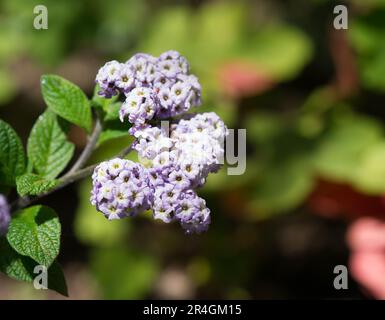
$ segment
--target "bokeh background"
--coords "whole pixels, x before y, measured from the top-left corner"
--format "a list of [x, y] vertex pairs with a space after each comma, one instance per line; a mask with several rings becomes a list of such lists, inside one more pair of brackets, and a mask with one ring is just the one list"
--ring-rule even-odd
[[[90, 179], [71, 185], [42, 201], [56, 209], [63, 224], [62, 247], [59, 262], [64, 266], [71, 299], [213, 298], [226, 299], [317, 298], [358, 299], [385, 298], [385, 108], [385, 1], [272, 0], [236, 1], [192, 0], [188, 1], [122, 0], [0, 0], [0, 117], [15, 127], [25, 143], [32, 125], [44, 108], [39, 85], [40, 75], [47, 73], [59, 74], [77, 84], [91, 97], [96, 72], [106, 61], [114, 59], [124, 61], [137, 52], [147, 52], [156, 55], [173, 48], [186, 56], [203, 87], [204, 103], [201, 111], [216, 111], [230, 128], [247, 128], [247, 170], [242, 176], [228, 176], [225, 169], [211, 176], [201, 192], [212, 212], [212, 224], [208, 233], [197, 236], [185, 236], [178, 226], [155, 222], [148, 216], [109, 222], [89, 204]], [[57, 293], [34, 290], [30, 284], [18, 283], [0, 275], [0, 299], [61, 299]], [[128, 144], [130, 139], [117, 123], [111, 123], [109, 140], [101, 143], [91, 162], [104, 160]], [[349, 8], [349, 30], [333, 29], [333, 7], [343, 3]], [[35, 30], [33, 9], [36, 4], [46, 4], [49, 15], [49, 30]], [[342, 264], [349, 269], [349, 289], [335, 291], [333, 268]], [[85, 132], [74, 127], [69, 135], [80, 153], [86, 141]]]

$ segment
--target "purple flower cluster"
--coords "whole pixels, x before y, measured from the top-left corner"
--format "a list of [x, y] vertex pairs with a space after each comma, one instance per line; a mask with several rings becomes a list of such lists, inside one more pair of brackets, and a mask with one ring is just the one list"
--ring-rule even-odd
[[[112, 61], [101, 68], [96, 79], [101, 89], [100, 94], [107, 97], [121, 93], [125, 94], [125, 101], [120, 110], [121, 121], [128, 117], [128, 121], [133, 124], [129, 132], [136, 138], [134, 148], [145, 165], [136, 164], [129, 160], [115, 159], [102, 163], [94, 170], [91, 203], [109, 219], [117, 219], [134, 215], [143, 210], [152, 209], [154, 218], [169, 223], [177, 220], [187, 233], [200, 233], [207, 230], [210, 223], [210, 211], [206, 206], [206, 201], [197, 195], [196, 189], [203, 186], [209, 173], [216, 172], [223, 162], [225, 138], [229, 132], [223, 122], [215, 113], [183, 114], [192, 107], [200, 104], [201, 89], [196, 77], [188, 74], [189, 67], [185, 58], [175, 51], [168, 51], [156, 58], [146, 54], [137, 54], [124, 64]], [[184, 114], [179, 120], [173, 120], [168, 128], [158, 125], [150, 125], [149, 120], [172, 118]]]
[[117, 159], [113, 159], [99, 164], [95, 169], [93, 175], [93, 188], [91, 194], [91, 203], [110, 220], [115, 219], [120, 219], [129, 216], [133, 216], [145, 210], [152, 208], [154, 218], [159, 219], [167, 223], [178, 220], [187, 233], [199, 233], [207, 230], [210, 220], [210, 211], [206, 206], [205, 201], [196, 194], [190, 187], [191, 185], [187, 177], [182, 170], [175, 170], [170, 166], [146, 168], [129, 160]]
[[139, 157], [147, 161], [147, 167], [126, 160], [116, 159], [101, 163], [95, 170], [93, 176], [93, 188], [91, 202], [110, 219], [117, 219], [136, 214], [141, 211], [151, 208], [155, 219], [159, 219], [167, 223], [178, 221], [187, 233], [199, 233], [207, 230], [210, 220], [210, 211], [206, 206], [205, 201], [196, 194], [195, 190], [204, 184], [209, 173], [217, 171], [220, 167], [224, 152], [223, 145], [224, 138], [227, 134], [227, 129], [222, 120], [214, 113], [206, 113], [193, 116], [188, 119], [182, 119], [172, 124], [167, 133], [162, 127], [148, 126], [135, 132], [136, 142], [134, 147], [138, 152]]
[[189, 119], [182, 119], [172, 124], [168, 131], [161, 127], [147, 127], [136, 132], [137, 142], [134, 147], [138, 152], [139, 156], [150, 161], [151, 165], [149, 169], [150, 183], [155, 192], [153, 210], [154, 218], [162, 220], [167, 223], [174, 220], [178, 220], [187, 233], [198, 233], [207, 230], [210, 220], [210, 211], [206, 206], [205, 201], [197, 196], [195, 190], [204, 184], [209, 173], [218, 171], [224, 152], [223, 144], [228, 131], [222, 120], [214, 113], [203, 113], [205, 114], [190, 115]]
[[149, 209], [152, 202], [152, 193], [149, 187], [147, 171], [142, 166], [131, 161], [116, 158], [112, 160], [100, 163], [95, 169], [92, 176], [93, 182], [93, 188], [91, 196], [91, 203], [96, 206], [97, 210], [101, 211], [109, 220], [118, 219], [129, 216], [133, 216], [142, 211]]
[[10, 209], [6, 199], [3, 195], [0, 194], [0, 236], [4, 236], [7, 233], [9, 224], [11, 219], [10, 214]]
[[121, 93], [125, 95], [125, 100], [120, 110], [120, 118], [122, 122], [127, 117], [129, 122], [133, 124], [133, 132], [137, 126], [141, 126], [153, 118], [162, 119], [173, 117], [184, 113], [192, 107], [201, 105], [201, 87], [196, 77], [189, 74], [189, 66], [187, 60], [176, 51], [167, 51], [156, 58], [150, 55], [141, 53], [135, 55], [125, 63], [120, 63], [116, 61], [107, 62], [99, 71], [97, 75], [96, 80], [101, 89], [99, 94], [105, 97], [109, 97]]
[[153, 217], [167, 223], [174, 221], [178, 221], [187, 234], [206, 232], [211, 221], [210, 216], [210, 211], [206, 206], [205, 200], [199, 197], [194, 190], [188, 188], [186, 183], [187, 179], [183, 174], [182, 171], [172, 171], [172, 174], [161, 175], [163, 182], [155, 187], [153, 209]]
[[177, 122], [172, 124], [167, 131], [160, 127], [156, 127], [148, 126], [135, 132], [136, 142], [134, 147], [141, 158], [145, 158], [151, 161], [152, 166], [155, 168], [171, 167], [174, 172], [181, 170], [188, 181], [188, 188], [196, 188], [202, 186], [205, 182], [207, 175], [218, 170], [222, 161], [224, 153], [224, 140], [228, 133], [228, 131], [222, 120], [214, 113], [203, 113], [194, 116], [190, 115], [190, 119], [181, 119]]

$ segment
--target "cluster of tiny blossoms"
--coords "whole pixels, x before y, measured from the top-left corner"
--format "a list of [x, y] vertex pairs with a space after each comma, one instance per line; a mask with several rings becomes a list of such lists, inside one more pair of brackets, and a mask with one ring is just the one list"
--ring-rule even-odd
[[1, 193], [0, 196], [0, 236], [2, 236], [6, 234], [7, 233], [9, 224], [11, 219], [10, 216], [10, 209], [6, 199]]
[[121, 63], [117, 61], [111, 61], [105, 64], [99, 71], [97, 75], [96, 80], [101, 89], [99, 94], [107, 98], [120, 93], [125, 94], [125, 100], [120, 111], [120, 116], [121, 120], [128, 118], [128, 121], [133, 124], [135, 128], [154, 118], [161, 119], [173, 117], [184, 113], [192, 107], [200, 105], [201, 88], [197, 78], [193, 75], [189, 75], [189, 66], [187, 60], [176, 51], [167, 51], [156, 58], [150, 55], [141, 53], [135, 55], [125, 63]]
[[[209, 173], [216, 172], [220, 167], [224, 154], [224, 140], [228, 132], [224, 123], [215, 113], [185, 114], [191, 107], [200, 105], [201, 88], [196, 77], [188, 74], [189, 67], [185, 58], [175, 51], [169, 51], [156, 58], [146, 54], [137, 54], [123, 65], [115, 61], [109, 62], [99, 70], [96, 80], [101, 87], [100, 95], [107, 97], [120, 93], [126, 95], [120, 111], [121, 122], [127, 119], [132, 125], [129, 131], [135, 138], [134, 148], [145, 165], [135, 163], [129, 160], [115, 159], [104, 162], [97, 166], [93, 175], [93, 188], [91, 198], [91, 203], [109, 219], [117, 219], [135, 215], [142, 211], [151, 209], [155, 218], [167, 223], [178, 221], [186, 233], [200, 233], [207, 230], [211, 220], [210, 211], [206, 206], [206, 201], [197, 195], [196, 189], [203, 186]], [[169, 126], [149, 124], [155, 121], [176, 116]]]
[[97, 209], [105, 214], [110, 219], [117, 219], [129, 216], [133, 216], [142, 211], [149, 209], [152, 202], [152, 194], [148, 184], [148, 172], [140, 165], [128, 160], [116, 158], [112, 160], [100, 163], [96, 168], [92, 176], [94, 189], [92, 191], [91, 202]]

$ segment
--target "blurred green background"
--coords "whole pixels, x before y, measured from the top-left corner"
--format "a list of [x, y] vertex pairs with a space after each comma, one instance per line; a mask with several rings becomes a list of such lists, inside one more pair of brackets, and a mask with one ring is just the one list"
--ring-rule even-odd
[[[138, 51], [157, 55], [169, 49], [178, 50], [190, 61], [192, 72], [198, 76], [203, 88], [203, 111], [215, 111], [224, 119], [229, 128], [247, 128], [247, 170], [242, 176], [228, 176], [225, 169], [210, 177], [201, 192], [212, 212], [212, 225], [206, 234], [188, 237], [176, 226], [155, 222], [147, 216], [109, 222], [89, 204], [90, 178], [66, 188], [43, 201], [57, 210], [63, 224], [62, 250], [59, 260], [64, 267], [71, 299], [210, 298], [362, 298], [369, 297], [351, 277], [348, 290], [337, 291], [332, 287], [334, 265], [348, 264], [349, 250], [344, 239], [346, 230], [353, 219], [368, 215], [385, 218], [385, 137], [384, 133], [385, 115], [385, 0], [345, 1], [349, 9], [349, 30], [333, 29], [333, 7], [341, 2], [322, 0], [189, 1], [121, 0], [0, 0], [0, 117], [12, 124], [25, 141], [35, 120], [44, 108], [39, 85], [40, 75], [46, 73], [57, 73], [77, 84], [91, 96], [97, 69], [107, 61], [114, 59], [124, 61]], [[0, 298], [61, 298], [54, 293], [35, 291], [31, 285], [13, 282], [0, 275]], [[101, 144], [91, 162], [104, 160], [130, 141], [113, 122], [110, 128], [115, 138]], [[33, 8], [38, 4], [47, 5], [49, 17], [48, 30], [35, 30]], [[76, 143], [78, 152], [84, 147], [85, 133], [72, 127], [70, 139]]]

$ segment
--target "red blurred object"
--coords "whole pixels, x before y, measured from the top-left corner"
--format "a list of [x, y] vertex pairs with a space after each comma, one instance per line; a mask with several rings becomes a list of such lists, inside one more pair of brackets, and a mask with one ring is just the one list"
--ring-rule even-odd
[[326, 217], [339, 218], [344, 218], [350, 221], [353, 220], [348, 229], [346, 236], [346, 240], [351, 252], [349, 264], [349, 271], [354, 278], [374, 297], [378, 299], [385, 299], [385, 198], [382, 196], [369, 196], [361, 193], [348, 185], [323, 180], [319, 180], [318, 184], [308, 200], [308, 205], [312, 212], [319, 214]]
[[346, 239], [350, 247], [355, 250], [365, 251], [369, 251], [384, 250], [385, 254], [385, 222], [381, 220], [375, 218], [367, 217], [357, 219], [354, 223], [353, 222], [349, 228]]
[[385, 202], [383, 197], [379, 196], [369, 196], [359, 192], [347, 184], [342, 184], [319, 179], [317, 186], [310, 196], [307, 203], [311, 211], [320, 215], [327, 217], [340, 217], [348, 219], [353, 219], [365, 216], [369, 216], [381, 218], [385, 218]]
[[359, 219], [352, 224], [351, 225], [347, 233], [347, 242], [351, 250], [351, 254], [350, 258], [349, 267], [351, 273], [357, 281], [363, 285], [376, 299], [385, 299], [385, 222], [375, 218], [365, 217]]
[[231, 62], [228, 62], [219, 68], [218, 75], [221, 86], [226, 94], [231, 97], [237, 98], [254, 95], [265, 91], [269, 89], [273, 86], [273, 80], [254, 65], [250, 63], [239, 61], [235, 61]]

